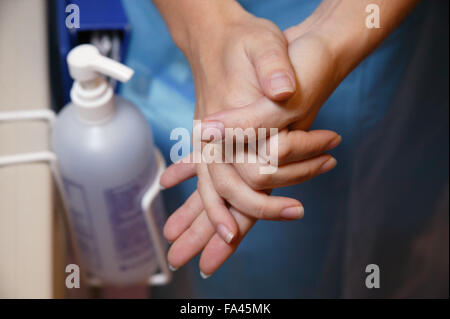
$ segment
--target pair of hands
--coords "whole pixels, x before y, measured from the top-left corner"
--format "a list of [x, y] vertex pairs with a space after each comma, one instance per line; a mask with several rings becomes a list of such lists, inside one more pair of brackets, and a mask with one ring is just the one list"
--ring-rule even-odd
[[368, 18], [367, 3], [363, 1], [324, 0], [308, 19], [282, 33], [272, 22], [249, 15], [236, 1], [170, 0], [153, 0], [167, 23], [175, 42], [186, 55], [193, 71], [197, 101], [195, 118], [202, 119], [205, 132], [227, 128], [278, 128], [278, 161], [280, 166], [275, 174], [261, 175], [256, 164], [208, 164], [178, 163], [169, 167], [160, 180], [162, 187], [170, 187], [198, 174], [198, 188], [185, 203], [169, 218], [164, 229], [165, 237], [173, 243], [168, 254], [168, 259], [173, 268], [178, 268], [202, 251], [199, 267], [204, 278], [217, 270], [234, 251], [242, 239], [258, 219], [287, 220], [297, 219], [303, 217], [303, 208], [299, 202], [289, 198], [268, 196], [272, 188], [296, 184], [330, 170], [336, 165], [336, 160], [323, 153], [337, 146], [341, 139], [336, 133], [329, 131], [306, 131], [312, 124], [321, 106], [342, 80], [394, 30], [420, 0], [404, 0], [394, 1], [374, 0], [370, 3], [377, 5], [382, 13], [381, 28], [368, 28], [366, 22]]
[[195, 118], [205, 120], [202, 124], [205, 134], [210, 129], [217, 129], [223, 132], [223, 127], [242, 128], [279, 128], [278, 141], [278, 170], [273, 174], [259, 174], [259, 164], [198, 163], [184, 161], [171, 165], [163, 175], [160, 182], [163, 187], [171, 187], [193, 176], [198, 175], [198, 188], [178, 210], [171, 215], [164, 229], [164, 235], [172, 244], [168, 254], [169, 263], [175, 270], [201, 252], [200, 267], [203, 278], [217, 270], [234, 251], [242, 239], [258, 219], [283, 220], [295, 220], [303, 217], [303, 206], [295, 199], [268, 195], [273, 188], [297, 184], [329, 171], [335, 167], [337, 160], [324, 153], [340, 144], [341, 137], [334, 132], [322, 130], [307, 132], [322, 104], [335, 87], [334, 61], [326, 42], [320, 35], [308, 30], [307, 23], [288, 29], [283, 33], [270, 21], [257, 18], [245, 12], [239, 18], [224, 24], [222, 31], [217, 34], [214, 41], [208, 41], [208, 47], [198, 43], [187, 55], [193, 69], [197, 101]]

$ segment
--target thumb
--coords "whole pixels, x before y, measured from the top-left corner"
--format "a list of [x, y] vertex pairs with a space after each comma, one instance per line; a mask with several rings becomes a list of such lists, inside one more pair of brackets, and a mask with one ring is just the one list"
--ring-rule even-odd
[[287, 43], [284, 38], [277, 38], [271, 41], [266, 41], [262, 44], [252, 46], [248, 51], [250, 60], [255, 68], [260, 85], [266, 96], [275, 101], [284, 101], [293, 95], [296, 88], [295, 73], [291, 64], [288, 53], [288, 48]]

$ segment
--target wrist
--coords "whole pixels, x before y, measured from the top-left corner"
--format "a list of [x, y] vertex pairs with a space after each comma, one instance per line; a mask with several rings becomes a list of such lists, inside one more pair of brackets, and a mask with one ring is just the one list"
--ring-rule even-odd
[[226, 34], [227, 26], [235, 21], [240, 19], [243, 15], [248, 14], [235, 0], [215, 1], [193, 0], [161, 0], [164, 1], [177, 1], [176, 12], [167, 13], [168, 10], [161, 9], [175, 44], [189, 57], [200, 47], [209, 47], [219, 42], [221, 37]]
[[419, 0], [391, 1], [373, 0], [373, 4], [378, 5], [379, 11], [384, 13], [381, 20], [381, 27], [375, 28], [370, 28], [366, 25], [369, 12], [365, 1], [350, 2], [352, 1], [327, 0], [322, 2], [313, 14], [303, 23], [308, 31], [316, 32], [327, 44], [327, 46], [334, 56], [337, 67], [338, 77], [342, 80], [388, 36], [401, 22], [415, 6]]
[[360, 61], [360, 56], [362, 56], [360, 35], [354, 30], [345, 30], [339, 20], [333, 16], [332, 12], [328, 12], [319, 11], [310, 16], [302, 28], [302, 37], [312, 37], [319, 43], [318, 48], [324, 53], [328, 60], [329, 64], [333, 66], [334, 70], [335, 78], [336, 83], [340, 83]]

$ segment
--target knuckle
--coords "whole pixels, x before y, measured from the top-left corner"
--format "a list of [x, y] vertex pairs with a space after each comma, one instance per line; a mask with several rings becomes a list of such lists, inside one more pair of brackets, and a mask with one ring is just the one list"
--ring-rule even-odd
[[271, 184], [272, 178], [272, 174], [264, 174], [258, 173], [258, 182], [260, 189], [262, 189], [266, 188]]
[[247, 174], [246, 177], [246, 181], [249, 186], [253, 189], [257, 189], [258, 187], [257, 175], [256, 177], [255, 174]]
[[221, 179], [221, 180], [215, 183], [216, 190], [220, 195], [224, 197], [228, 197], [232, 192], [232, 187], [228, 181], [224, 179]]
[[253, 211], [253, 216], [256, 218], [261, 219], [266, 217], [266, 209], [264, 200], [254, 204]]
[[202, 234], [200, 229], [192, 227], [191, 228], [190, 226], [188, 235], [190, 236], [193, 243], [201, 243], [202, 241]]
[[305, 135], [305, 138], [299, 139], [298, 144], [299, 142], [299, 145], [298, 150], [302, 153], [304, 158], [309, 158], [315, 154], [320, 153], [321, 153], [320, 145], [318, 145], [307, 135]]
[[264, 67], [268, 64], [277, 63], [282, 59], [284, 59], [284, 55], [283, 51], [278, 48], [270, 48], [258, 54], [256, 58], [257, 60], [257, 64], [260, 68]]
[[279, 142], [278, 147], [278, 157], [280, 162], [289, 160], [292, 157], [293, 153], [293, 148], [291, 144], [286, 142]]
[[253, 189], [259, 190], [267, 188], [271, 181], [271, 174], [262, 174], [257, 171], [251, 171], [251, 173], [247, 175], [248, 179], [248, 182]]
[[297, 148], [303, 152], [307, 152], [311, 147], [311, 142], [307, 135], [305, 135], [305, 137], [301, 139], [298, 140], [298, 145], [300, 146]]
[[304, 179], [308, 179], [312, 178], [315, 174], [316, 173], [315, 169], [311, 166], [306, 166], [303, 171], [303, 177]]
[[261, 200], [257, 203], [255, 203], [254, 210], [255, 217], [259, 219], [271, 219], [273, 218], [273, 214], [271, 206], [271, 201], [270, 197], [265, 197], [265, 198]]

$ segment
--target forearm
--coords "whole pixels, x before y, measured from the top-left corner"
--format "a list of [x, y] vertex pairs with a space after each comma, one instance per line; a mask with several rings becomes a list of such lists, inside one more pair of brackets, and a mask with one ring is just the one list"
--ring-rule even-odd
[[206, 42], [212, 38], [216, 37], [218, 33], [224, 31], [224, 27], [228, 22], [238, 18], [243, 14], [246, 14], [245, 10], [234, 0], [153, 0], [167, 24], [173, 39], [177, 46], [186, 54], [190, 52], [192, 46], [195, 46], [202, 42]]
[[[336, 57], [340, 69], [339, 74], [341, 80], [379, 45], [403, 20], [412, 10], [420, 0], [373, 0], [369, 1], [339, 0], [324, 0], [314, 13], [304, 22], [302, 27], [304, 31], [311, 30], [317, 30], [325, 39], [330, 45]], [[368, 28], [366, 25], [366, 20], [370, 13], [365, 10], [370, 3], [379, 6], [380, 28]]]

